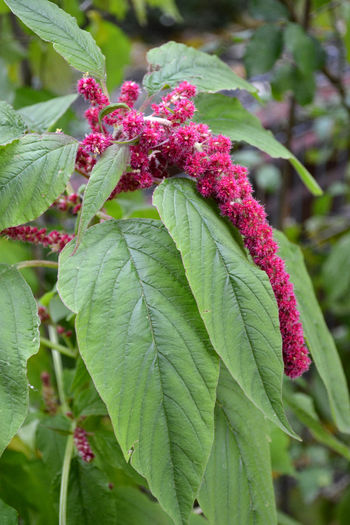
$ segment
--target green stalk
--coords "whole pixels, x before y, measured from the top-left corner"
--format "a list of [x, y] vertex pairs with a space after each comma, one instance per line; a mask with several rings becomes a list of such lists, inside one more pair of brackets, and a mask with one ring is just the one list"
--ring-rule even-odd
[[56, 350], [62, 354], [67, 356], [69, 357], [76, 358], [76, 353], [69, 348], [49, 340], [44, 337], [40, 337], [40, 341], [43, 345], [55, 350]]
[[17, 269], [20, 269], [32, 267], [41, 267], [54, 268], [58, 268], [58, 263], [54, 261], [42, 260], [29, 260], [27, 261], [23, 261], [19, 262], [14, 265]]
[[[63, 413], [66, 414], [69, 410], [65, 397], [64, 389], [63, 374], [63, 370], [61, 356], [58, 350], [52, 348], [52, 356], [57, 385], [59, 399]], [[50, 340], [50, 342], [55, 345], [58, 345], [58, 340], [57, 333], [54, 327], [50, 325], [48, 328]]]
[[73, 421], [71, 428], [71, 433], [67, 439], [62, 469], [60, 489], [59, 512], [59, 525], [66, 525], [67, 505], [67, 499], [69, 479], [70, 466], [74, 448], [74, 432], [75, 424]]

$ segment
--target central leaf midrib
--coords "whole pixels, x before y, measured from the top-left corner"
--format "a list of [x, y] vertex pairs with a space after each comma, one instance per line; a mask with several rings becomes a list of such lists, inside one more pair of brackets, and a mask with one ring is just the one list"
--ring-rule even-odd
[[164, 389], [160, 365], [159, 362], [159, 352], [158, 347], [155, 336], [153, 326], [151, 319], [150, 308], [148, 304], [146, 299], [142, 281], [139, 275], [137, 268], [126, 239], [124, 233], [117, 223], [118, 228], [121, 236], [124, 242], [125, 246], [135, 270], [135, 273], [139, 282], [141, 292], [143, 301], [145, 305], [154, 347], [156, 351], [156, 358], [158, 370], [158, 375], [161, 388], [162, 396], [162, 403], [164, 416], [166, 421], [166, 425], [168, 438], [169, 456], [170, 454], [172, 475], [173, 484], [176, 496], [176, 503], [179, 514], [182, 518], [182, 514], [179, 502], [175, 471], [174, 465], [173, 452], [172, 442], [170, 438], [170, 431], [168, 418], [167, 413], [165, 406], [164, 393]]

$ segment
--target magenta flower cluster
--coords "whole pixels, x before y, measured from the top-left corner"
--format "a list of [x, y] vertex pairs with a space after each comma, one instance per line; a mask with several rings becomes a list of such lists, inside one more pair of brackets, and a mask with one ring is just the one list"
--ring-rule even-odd
[[48, 233], [46, 228], [38, 229], [37, 227], [29, 226], [18, 226], [14, 227], [11, 227], [1, 231], [1, 235], [7, 236], [9, 239], [18, 240], [35, 244], [40, 244], [46, 247], [50, 247], [53, 252], [61, 251], [65, 246], [74, 236], [74, 235], [61, 232], [54, 230]]
[[133, 82], [124, 82], [118, 102], [122, 102], [129, 107], [121, 107], [104, 117], [100, 126], [98, 120], [99, 112], [110, 103], [98, 83], [91, 78], [82, 78], [78, 84], [78, 90], [91, 105], [85, 114], [92, 131], [81, 143], [77, 158], [77, 168], [87, 176], [96, 162], [96, 157], [114, 142], [130, 142], [130, 165], [109, 198], [123, 191], [131, 191], [141, 188], [147, 188], [182, 170], [196, 180], [199, 193], [204, 197], [213, 197], [217, 202], [221, 212], [237, 227], [254, 262], [268, 274], [278, 305], [280, 326], [282, 336], [285, 373], [292, 378], [298, 377], [309, 368], [310, 361], [305, 343], [293, 288], [283, 260], [277, 255], [278, 247], [273, 238], [273, 231], [267, 220], [263, 206], [254, 199], [246, 168], [233, 163], [230, 155], [231, 140], [223, 135], [213, 135], [207, 125], [189, 122], [196, 110], [192, 99], [196, 93], [196, 87], [184, 81], [172, 91], [164, 96], [160, 102], [151, 105], [151, 114], [147, 116], [134, 108], [141, 89]]
[[87, 438], [86, 430], [80, 427], [76, 427], [74, 433], [74, 442], [77, 450], [81, 458], [86, 462], [91, 462], [95, 456], [91, 449], [90, 445]]

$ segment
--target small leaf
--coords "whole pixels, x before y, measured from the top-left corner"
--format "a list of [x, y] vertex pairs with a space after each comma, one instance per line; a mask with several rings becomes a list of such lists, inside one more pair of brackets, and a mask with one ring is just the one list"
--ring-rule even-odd
[[229, 67], [216, 56], [206, 54], [193, 48], [179, 43], [169, 42], [159, 47], [150, 50], [147, 55], [148, 62], [155, 70], [144, 77], [143, 83], [149, 94], [153, 94], [167, 87], [174, 87], [181, 82], [185, 80], [197, 86], [199, 91], [216, 92], [214, 91], [241, 89], [254, 93], [256, 92], [256, 88], [233, 72]]
[[[118, 513], [118, 518], [122, 525], [173, 525], [173, 522], [162, 509], [159, 504], [150, 501], [145, 494], [143, 494], [137, 489], [133, 487], [123, 487], [121, 486], [116, 489], [116, 494]], [[203, 525], [206, 523], [203, 519]]]
[[16, 226], [35, 219], [47, 210], [47, 209], [63, 191], [69, 178], [73, 171], [78, 143], [75, 139], [63, 134], [50, 133], [42, 135], [29, 134], [5, 146], [0, 147], [0, 230], [12, 226]]
[[286, 28], [283, 34], [286, 46], [287, 49], [291, 52], [300, 71], [306, 74], [321, 68], [323, 64], [325, 56], [319, 41], [313, 38], [305, 32], [301, 25], [294, 23], [288, 23]]
[[249, 76], [258, 75], [270, 71], [281, 53], [283, 46], [282, 30], [276, 24], [265, 24], [254, 31], [253, 35], [246, 48], [244, 59], [245, 64]]
[[313, 289], [312, 283], [306, 269], [301, 250], [294, 244], [288, 241], [286, 237], [279, 231], [275, 231], [275, 238], [279, 246], [279, 254], [286, 262], [287, 269], [294, 287], [305, 335], [306, 341], [319, 374], [326, 388], [334, 420], [341, 432], [350, 433], [350, 404], [348, 388], [340, 359], [332, 337], [327, 327]]
[[211, 346], [186, 279], [179, 254], [164, 227], [159, 221], [133, 219], [118, 221], [110, 220], [87, 229], [76, 254], [72, 256], [74, 241], [60, 254], [58, 288], [62, 299], [77, 315], [76, 326], [79, 349], [92, 379], [109, 412], [117, 438], [126, 460], [130, 457], [131, 465], [147, 479], [151, 491], [177, 525], [183, 525], [187, 522], [211, 449], [213, 438], [213, 415], [218, 374], [218, 360]]
[[0, 101], [0, 145], [3, 145], [9, 143], [23, 135], [27, 129], [27, 125], [26, 124], [21, 117], [10, 105], [3, 101]]
[[29, 286], [17, 270], [4, 264], [0, 264], [0, 309], [1, 313], [0, 320], [0, 455], [23, 423], [27, 413], [28, 403], [28, 383], [26, 373], [27, 359], [39, 351], [39, 339], [37, 306]]
[[76, 252], [82, 235], [88, 226], [89, 223], [96, 213], [102, 206], [118, 183], [120, 178], [126, 167], [129, 157], [129, 149], [126, 147], [121, 147], [117, 145], [112, 145], [104, 152], [100, 159], [94, 167], [92, 171], [85, 191], [75, 247]]
[[113, 112], [117, 109], [123, 108], [128, 110], [129, 111], [130, 111], [130, 107], [127, 104], [118, 102], [120, 103], [114, 103], [107, 106], [102, 109], [99, 113], [99, 117], [98, 118], [100, 126], [103, 118], [104, 117], [109, 114]]
[[40, 133], [48, 131], [67, 110], [76, 99], [78, 95], [73, 94], [54, 98], [47, 101], [25, 107], [18, 110], [17, 111], [23, 118], [27, 124], [30, 130]]
[[276, 301], [267, 275], [247, 259], [234, 237], [231, 229], [210, 204], [203, 199], [195, 190], [193, 183], [188, 180], [176, 178], [164, 181], [154, 192], [154, 203], [158, 210], [162, 221], [166, 226], [181, 254], [187, 278], [214, 348], [246, 395], [269, 419], [295, 438], [284, 412], [282, 402], [282, 382], [283, 372], [282, 345]]
[[237, 99], [232, 98], [219, 94], [201, 94], [195, 98], [197, 111], [195, 115], [194, 120], [208, 124], [213, 133], [221, 133], [228, 136], [231, 140], [238, 141], [244, 141], [267, 153], [274, 158], [281, 158], [289, 160], [293, 165], [307, 188], [315, 195], [321, 195], [322, 191], [318, 184], [309, 172], [298, 160], [291, 152], [276, 140], [270, 131], [264, 129], [258, 118], [247, 111]]
[[226, 369], [222, 366], [217, 392], [217, 402], [215, 410], [215, 434], [213, 447], [199, 494], [199, 502], [210, 525], [226, 524], [243, 525], [276, 525], [276, 515], [269, 449], [269, 431], [265, 420], [261, 412], [254, 407]]
[[4, 0], [11, 10], [18, 18], [41, 38], [46, 41], [52, 42], [55, 50], [64, 57], [66, 61], [79, 71], [86, 72], [101, 79], [105, 77], [105, 60], [101, 51], [90, 34], [78, 27], [76, 20], [53, 3], [46, 0]]
[[317, 441], [327, 446], [339, 454], [345, 457], [349, 462], [350, 458], [350, 448], [335, 437], [322, 425], [315, 410], [312, 398], [302, 393], [295, 393], [293, 394], [286, 394], [284, 398], [286, 402], [293, 411], [297, 417], [308, 429]]

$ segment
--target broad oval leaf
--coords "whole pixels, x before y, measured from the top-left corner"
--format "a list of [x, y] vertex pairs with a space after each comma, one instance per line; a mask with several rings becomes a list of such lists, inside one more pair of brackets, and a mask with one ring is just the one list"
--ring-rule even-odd
[[16, 111], [23, 117], [30, 130], [40, 133], [48, 131], [67, 110], [76, 99], [78, 95], [75, 94], [57, 97], [47, 101], [24, 107]]
[[75, 19], [56, 5], [48, 0], [4, 0], [11, 10], [18, 18], [41, 38], [46, 41], [52, 42], [55, 50], [64, 57], [67, 62], [80, 71], [86, 72], [99, 78], [104, 78], [105, 74], [105, 58], [90, 33], [79, 28]]
[[221, 133], [227, 136], [234, 141], [243, 141], [265, 152], [273, 158], [281, 158], [289, 160], [296, 170], [306, 187], [315, 195], [322, 195], [322, 190], [310, 173], [288, 149], [277, 141], [269, 130], [264, 129], [259, 119], [247, 111], [242, 105], [238, 99], [229, 97], [219, 94], [201, 94], [196, 97], [196, 104], [197, 112], [195, 113], [194, 120], [208, 124], [212, 132], [217, 134]]
[[126, 458], [130, 456], [133, 467], [147, 479], [152, 492], [175, 523], [181, 525], [187, 522], [209, 455], [213, 439], [213, 415], [218, 374], [218, 360], [212, 348], [186, 280], [180, 257], [173, 242], [160, 221], [138, 220], [108, 221], [88, 229], [76, 254], [72, 256], [74, 241], [69, 244], [60, 255], [58, 288], [62, 299], [77, 314], [76, 325], [79, 349], [95, 385], [109, 412], [117, 438]]
[[96, 213], [102, 206], [118, 183], [120, 178], [126, 167], [129, 157], [129, 148], [116, 145], [112, 145], [104, 152], [100, 159], [94, 167], [92, 171], [84, 194], [83, 204], [79, 224], [76, 245], [77, 250], [81, 236], [88, 226], [89, 223]]
[[292, 243], [279, 231], [275, 231], [275, 238], [279, 246], [279, 255], [285, 260], [287, 269], [294, 287], [303, 326], [305, 338], [315, 365], [327, 391], [333, 417], [340, 431], [350, 434], [350, 406], [349, 393], [345, 376], [339, 356], [333, 339], [327, 327], [313, 289], [312, 283], [305, 266], [302, 253], [299, 247]]
[[151, 50], [147, 53], [147, 62], [156, 69], [144, 77], [143, 83], [149, 94], [153, 94], [167, 87], [174, 87], [181, 82], [185, 80], [195, 85], [199, 91], [213, 92], [223, 90], [227, 90], [242, 89], [254, 93], [256, 92], [256, 88], [251, 84], [240, 77], [228, 66], [217, 57], [197, 50], [180, 43], [173, 42], [169, 42], [159, 47]]
[[276, 515], [269, 449], [269, 430], [265, 418], [247, 398], [236, 382], [232, 378], [226, 368], [222, 366], [217, 391], [217, 401], [215, 411], [215, 432], [214, 443], [198, 497], [200, 505], [208, 519], [210, 525], [228, 524], [241, 525], [276, 525]]
[[32, 220], [41, 215], [55, 200], [63, 191], [69, 178], [73, 171], [78, 143], [75, 139], [63, 134], [50, 133], [42, 135], [30, 134], [5, 146], [0, 147], [0, 230], [11, 226], [15, 226]]
[[27, 129], [27, 125], [26, 124], [18, 113], [6, 102], [0, 100], [0, 143], [1, 145], [9, 143], [23, 135]]
[[249, 399], [272, 421], [294, 437], [295, 436], [286, 418], [282, 403], [282, 378], [283, 374], [282, 345], [276, 301], [267, 275], [259, 269], [246, 258], [233, 236], [232, 230], [207, 201], [200, 197], [191, 181], [178, 178], [165, 181], [154, 191], [154, 203], [158, 210], [161, 218], [180, 251], [188, 280], [212, 343], [232, 375]]
[[26, 373], [27, 359], [39, 350], [39, 332], [38, 328], [39, 322], [36, 303], [29, 286], [17, 270], [4, 264], [0, 264], [0, 309], [1, 313], [0, 320], [0, 455], [20, 427], [26, 416], [28, 405], [28, 383]]

